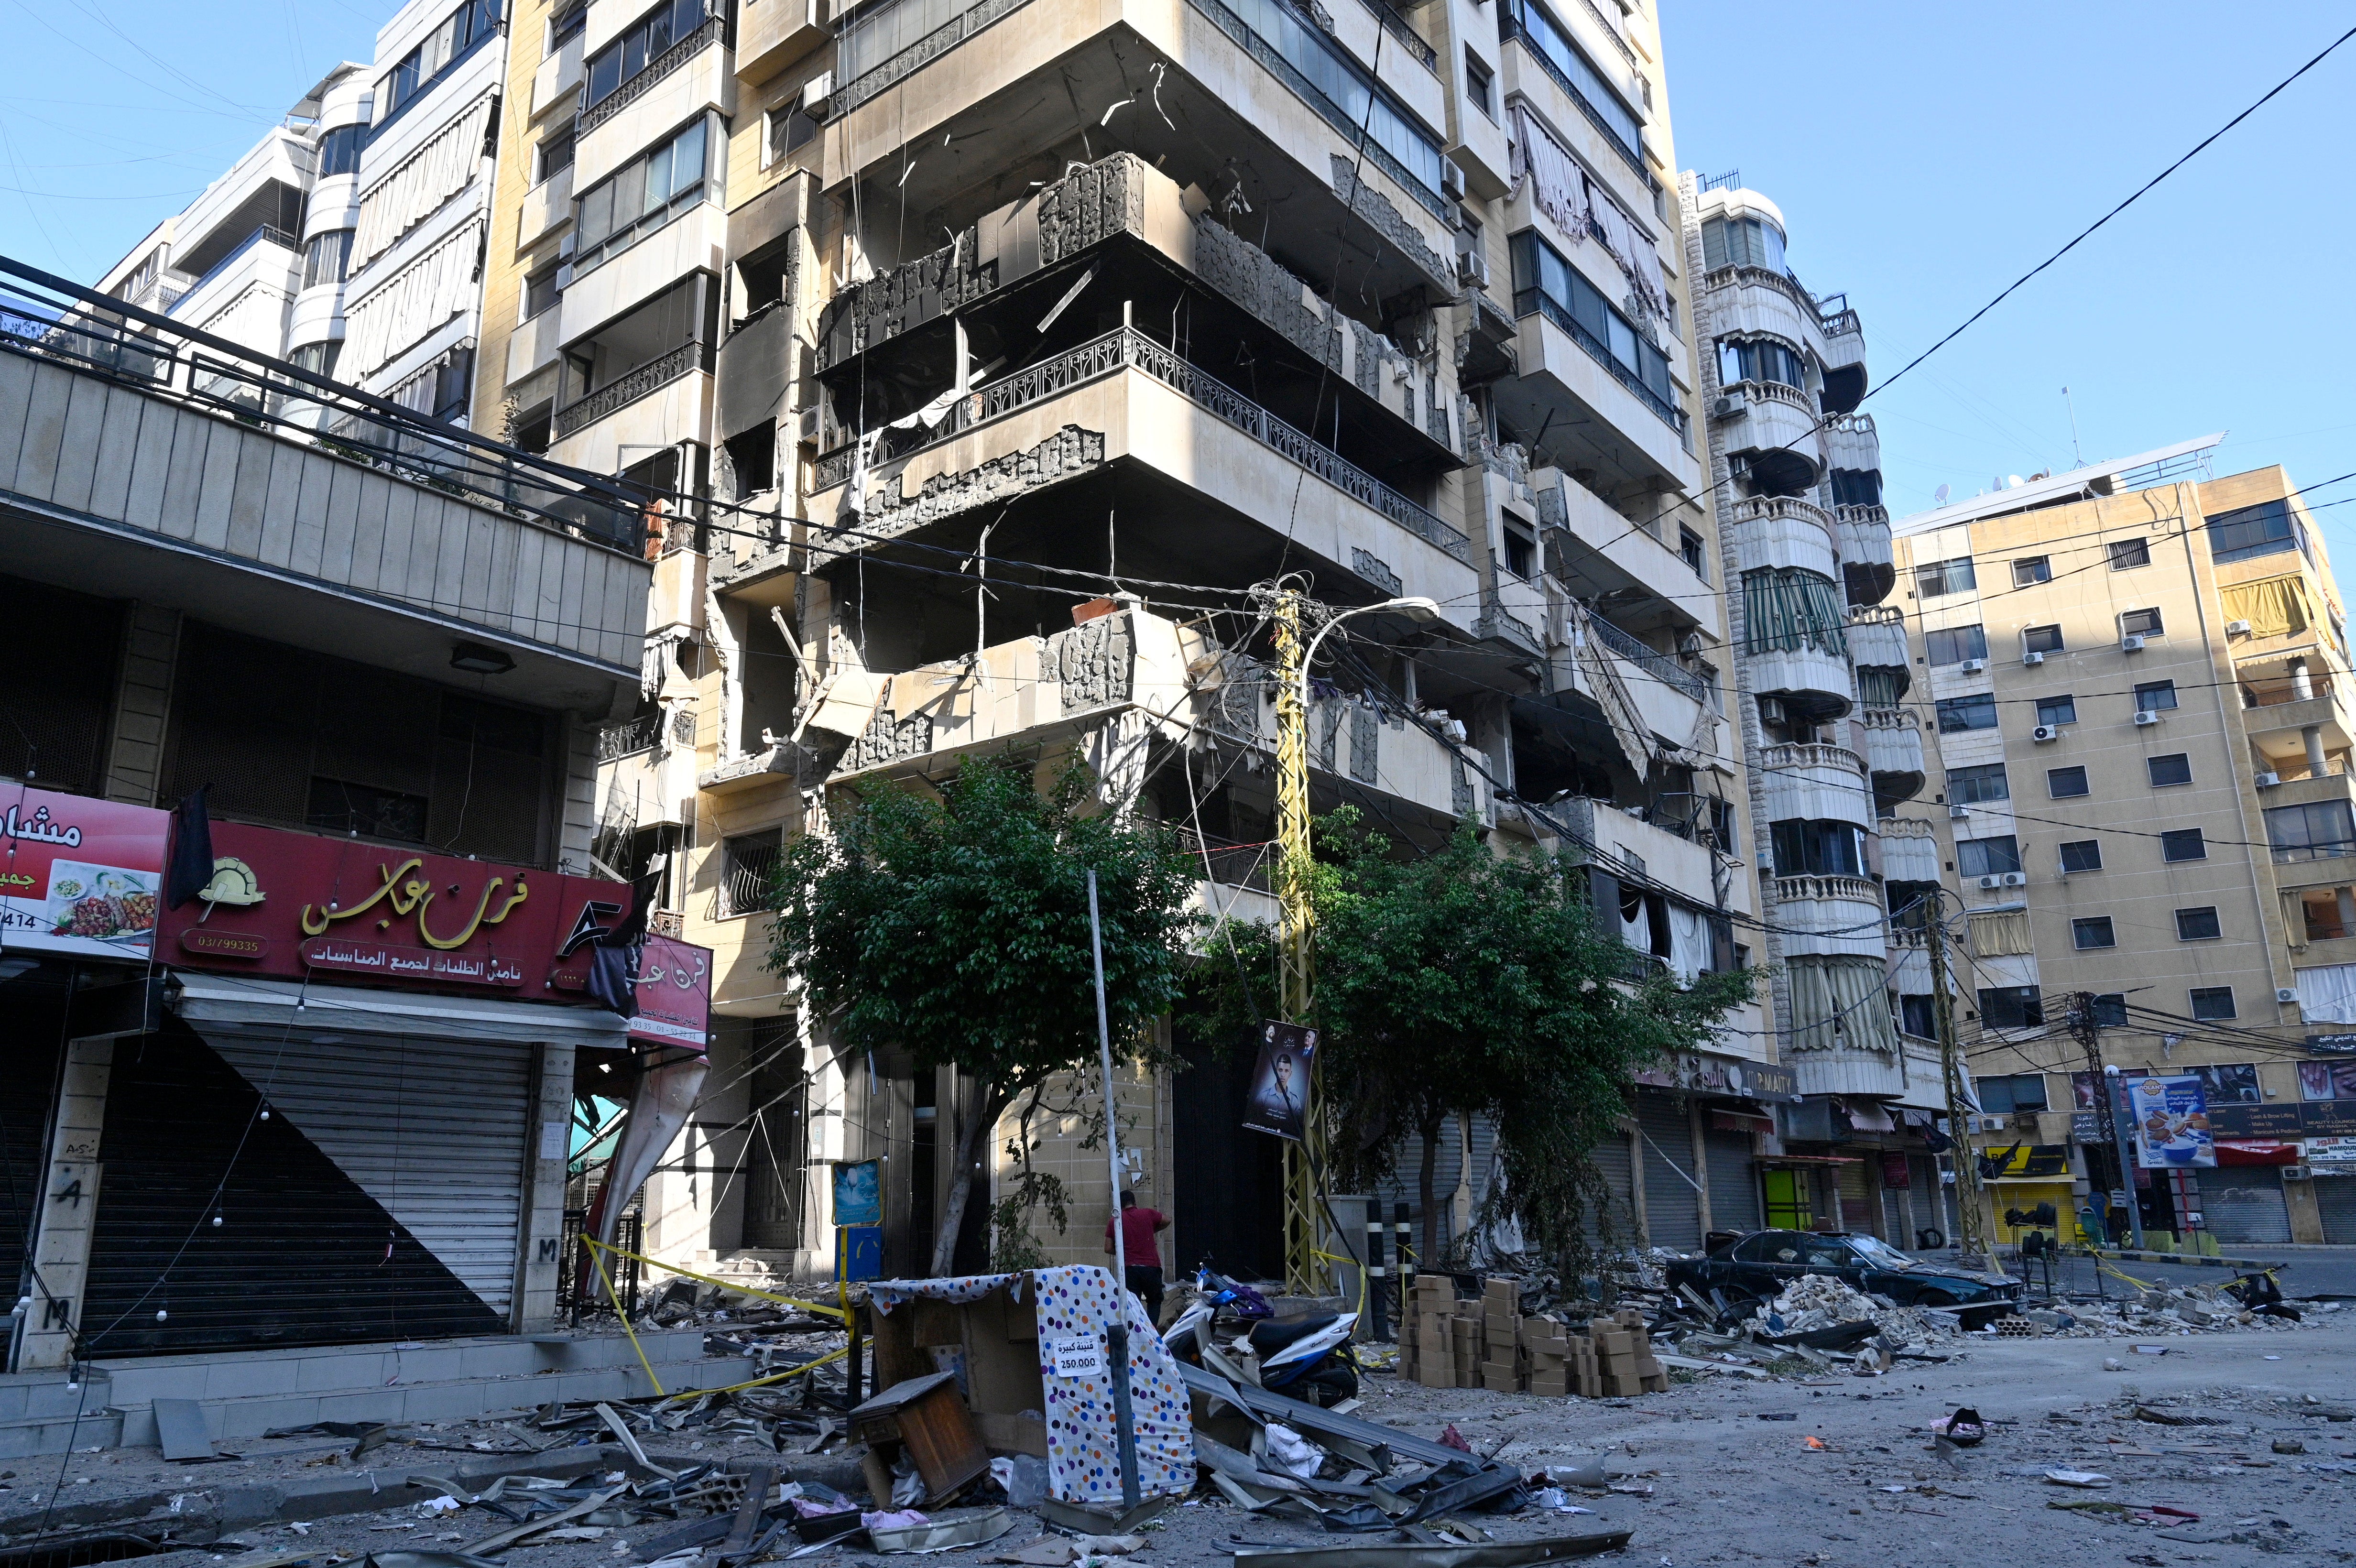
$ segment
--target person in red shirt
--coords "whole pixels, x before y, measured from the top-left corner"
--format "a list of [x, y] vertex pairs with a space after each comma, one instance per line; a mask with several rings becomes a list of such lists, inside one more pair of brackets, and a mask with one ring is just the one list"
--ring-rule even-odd
[[[1124, 1189], [1119, 1196], [1127, 1287], [1144, 1303], [1150, 1321], [1159, 1322], [1164, 1291], [1164, 1275], [1159, 1253], [1158, 1232], [1170, 1227], [1172, 1221], [1155, 1209], [1138, 1207], [1134, 1192]], [[1108, 1254], [1114, 1252], [1112, 1219], [1107, 1221], [1103, 1250]]]

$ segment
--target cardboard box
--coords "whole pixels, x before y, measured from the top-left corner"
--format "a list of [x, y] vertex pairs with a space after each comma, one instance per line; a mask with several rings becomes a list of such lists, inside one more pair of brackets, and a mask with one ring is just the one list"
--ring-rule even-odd
[[1440, 1389], [1451, 1389], [1457, 1386], [1453, 1365], [1444, 1360], [1419, 1365], [1415, 1373], [1415, 1380], [1419, 1386]]
[[1566, 1378], [1541, 1376], [1534, 1373], [1528, 1380], [1526, 1392], [1536, 1395], [1552, 1397], [1569, 1397], [1573, 1391], [1570, 1382]]

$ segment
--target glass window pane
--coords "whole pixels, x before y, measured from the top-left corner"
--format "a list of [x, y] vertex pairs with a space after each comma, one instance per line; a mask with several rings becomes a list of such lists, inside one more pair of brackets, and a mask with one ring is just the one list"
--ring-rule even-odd
[[704, 176], [707, 136], [707, 121], [699, 118], [676, 139], [672, 176], [669, 188], [670, 192], [676, 192], [698, 183]]
[[614, 182], [609, 181], [601, 184], [584, 196], [580, 202], [577, 221], [578, 247], [584, 250], [600, 243], [610, 230], [614, 197]]

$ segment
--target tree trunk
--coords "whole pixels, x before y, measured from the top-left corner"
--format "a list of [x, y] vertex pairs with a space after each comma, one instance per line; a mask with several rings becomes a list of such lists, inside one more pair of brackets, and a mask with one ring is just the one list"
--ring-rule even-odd
[[1419, 1265], [1425, 1267], [1432, 1266], [1440, 1255], [1437, 1235], [1437, 1218], [1434, 1197], [1438, 1137], [1444, 1120], [1444, 1113], [1436, 1113], [1426, 1117], [1421, 1126], [1422, 1150], [1419, 1177], [1419, 1194], [1422, 1224], [1422, 1249]]
[[989, 1136], [1011, 1098], [991, 1084], [976, 1084], [977, 1103], [960, 1125], [957, 1140], [957, 1161], [944, 1210], [937, 1227], [930, 1273], [935, 1278], [948, 1275], [953, 1268], [955, 1250], [974, 1182], [975, 1168]]

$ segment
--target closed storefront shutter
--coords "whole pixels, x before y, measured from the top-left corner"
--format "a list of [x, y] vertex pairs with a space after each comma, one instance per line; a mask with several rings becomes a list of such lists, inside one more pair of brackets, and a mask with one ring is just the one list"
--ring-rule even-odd
[[111, 1080], [102, 1149], [105, 1176], [92, 1245], [84, 1328], [94, 1350], [125, 1354], [224, 1347], [324, 1344], [500, 1333], [509, 1327], [518, 1263], [535, 1048], [513, 1041], [292, 1032], [281, 1040], [228, 1029], [203, 1035], [175, 1019], [162, 1033], [122, 1044]]
[[1939, 1233], [1936, 1245], [1944, 1245], [1954, 1234], [1937, 1160], [1930, 1155], [1909, 1155], [1915, 1233], [1901, 1239], [1890, 1238], [1909, 1250], [1922, 1250], [1923, 1230], [1933, 1230]]
[[37, 1194], [42, 1189], [51, 1112], [63, 1051], [66, 988], [62, 979], [47, 973], [37, 973], [0, 987], [0, 1008], [5, 1008], [10, 1071], [0, 1076], [0, 1269], [10, 1281], [22, 1279]]
[[2312, 1184], [2320, 1215], [2324, 1242], [2330, 1244], [2356, 1245], [2356, 1174], [2342, 1176], [2319, 1176]]
[[1706, 1134], [1713, 1230], [1741, 1231], [1760, 1228], [1759, 1191], [1752, 1155], [1752, 1139], [1749, 1134], [1715, 1131]]
[[1645, 1169], [1647, 1233], [1651, 1245], [1687, 1252], [1698, 1251], [1702, 1237], [1689, 1117], [1683, 1102], [1671, 1096], [1638, 1091], [1636, 1111]]
[[1626, 1137], [1615, 1132], [1603, 1137], [1591, 1151], [1594, 1161], [1609, 1190], [1608, 1226], [1598, 1223], [1600, 1216], [1589, 1215], [1585, 1229], [1590, 1240], [1601, 1244], [1607, 1238], [1613, 1246], [1632, 1245], [1637, 1240], [1633, 1210], [1633, 1179]]
[[2286, 1204], [2276, 1167], [2222, 1167], [2197, 1172], [2204, 1224], [2222, 1245], [2280, 1244], [2291, 1241]]
[[[1862, 1159], [1856, 1163], [1844, 1163], [1835, 1168], [1840, 1211], [1838, 1223], [1841, 1230], [1856, 1232], [1872, 1232], [1875, 1228], [1871, 1190]], [[1872, 1151], [1868, 1150], [1863, 1157], [1874, 1157]]]

